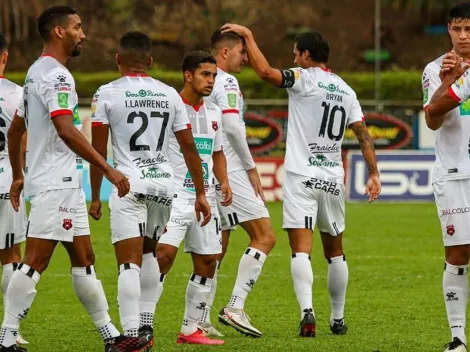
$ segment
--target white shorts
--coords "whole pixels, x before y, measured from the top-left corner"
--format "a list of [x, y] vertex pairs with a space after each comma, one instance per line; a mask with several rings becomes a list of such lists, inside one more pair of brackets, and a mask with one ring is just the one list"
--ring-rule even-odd
[[216, 191], [218, 204], [218, 208], [221, 218], [221, 222], [222, 230], [231, 230], [235, 229], [237, 224], [252, 220], [263, 218], [269, 218], [269, 213], [262, 199], [256, 196], [253, 187], [245, 170], [236, 170], [228, 174], [230, 186], [231, 187], [233, 196], [231, 205], [227, 207], [220, 205], [223, 199], [220, 189], [220, 185], [216, 185]]
[[146, 237], [156, 240], [160, 237], [169, 219], [173, 197], [169, 197], [148, 195], [140, 193], [130, 192], [125, 196], [120, 198], [115, 190], [111, 194], [109, 199], [110, 217], [112, 243], [132, 238], [147, 236]]
[[18, 212], [15, 212], [10, 202], [9, 192], [0, 193], [0, 250], [10, 248], [19, 243], [23, 242], [26, 237], [26, 228], [27, 222], [24, 198], [20, 197], [20, 207]]
[[183, 240], [185, 240], [185, 252], [190, 252], [202, 255], [207, 255], [218, 254], [222, 252], [222, 243], [220, 231], [219, 215], [215, 203], [211, 205], [211, 219], [207, 225], [203, 227], [197, 222], [194, 207], [194, 201], [186, 202], [174, 202], [171, 213], [170, 220], [167, 225], [167, 230], [160, 238], [159, 243], [173, 246], [178, 248]]
[[81, 188], [75, 188], [73, 189], [61, 189], [42, 192], [30, 197], [31, 208], [27, 233], [27, 237], [69, 242], [73, 242], [74, 236], [90, 235], [90, 231], [86, 203], [84, 192]]
[[283, 229], [291, 229], [305, 228], [313, 230], [316, 224], [321, 232], [328, 233], [333, 236], [337, 236], [343, 232], [345, 228], [345, 188], [343, 184], [325, 181], [309, 177], [286, 171], [283, 187]]
[[460, 245], [470, 244], [470, 179], [460, 179], [458, 180], [446, 180], [434, 182], [433, 187], [438, 214], [440, 220], [443, 237], [444, 247]]

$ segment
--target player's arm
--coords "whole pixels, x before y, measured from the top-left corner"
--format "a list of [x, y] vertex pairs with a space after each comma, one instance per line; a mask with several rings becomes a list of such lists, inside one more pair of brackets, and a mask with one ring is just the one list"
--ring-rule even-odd
[[25, 170], [26, 170], [26, 160], [27, 142], [27, 132], [25, 132], [22, 137], [21, 142], [21, 146], [22, 150], [21, 154], [22, 158], [22, 169]]
[[245, 39], [249, 63], [259, 77], [263, 80], [277, 87], [283, 87], [285, 84], [285, 79], [281, 71], [270, 66], [267, 60], [260, 50], [251, 31], [247, 28], [236, 24], [225, 24], [222, 28], [222, 32], [227, 32], [232, 31], [243, 37]]
[[[101, 211], [101, 206], [100, 193], [102, 182], [103, 176], [103, 172], [99, 169], [93, 165], [91, 165], [90, 170], [90, 176], [91, 192], [92, 198], [89, 210], [89, 214], [96, 220], [100, 219], [102, 214]], [[109, 132], [109, 125], [105, 124], [98, 125], [92, 126], [92, 147], [100, 154], [103, 159], [107, 160], [107, 144]]]
[[217, 180], [221, 186], [221, 191], [225, 201], [220, 203], [224, 206], [229, 206], [232, 202], [232, 192], [229, 183], [227, 172], [227, 164], [226, 159], [224, 153], [222, 149], [218, 150], [219, 151], [214, 151], [212, 156], [214, 164], [213, 169], [214, 174]]
[[20, 195], [23, 188], [23, 184], [24, 176], [22, 168], [23, 164], [22, 151], [22, 138], [26, 131], [26, 127], [24, 119], [15, 114], [7, 133], [8, 145], [8, 152], [12, 171], [13, 181], [10, 190], [10, 200], [15, 211], [19, 211], [20, 199]]

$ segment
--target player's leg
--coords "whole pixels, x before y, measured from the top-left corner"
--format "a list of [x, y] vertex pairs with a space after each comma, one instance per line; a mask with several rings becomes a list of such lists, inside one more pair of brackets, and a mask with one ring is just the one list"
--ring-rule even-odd
[[144, 240], [143, 257], [140, 280], [141, 291], [140, 308], [140, 315], [139, 334], [143, 335], [150, 332], [153, 335], [154, 316], [157, 303], [161, 295], [163, 286], [163, 281], [161, 281], [161, 275], [158, 262], [156, 256], [156, 249], [159, 237], [160, 239], [170, 216], [171, 206], [171, 199], [165, 200], [160, 198], [157, 203], [153, 199], [147, 201], [147, 218], [146, 235]]
[[[1, 285], [3, 296], [3, 302], [5, 307], [6, 292], [10, 281], [21, 260], [21, 247], [20, 243], [25, 241], [26, 237], [26, 229], [27, 223], [25, 207], [23, 198], [20, 199], [20, 208], [18, 212], [14, 211], [7, 196], [2, 196], [0, 200], [0, 260], [2, 267], [2, 276]], [[26, 344], [28, 343], [18, 332], [17, 341], [18, 344]]]
[[291, 250], [291, 273], [296, 296], [300, 309], [301, 320], [299, 326], [299, 332], [300, 336], [309, 337], [314, 337], [316, 333], [316, 326], [315, 315], [313, 307], [313, 298], [312, 289], [314, 278], [310, 255], [313, 243], [313, 230], [315, 226], [318, 210], [316, 195], [315, 191], [304, 184], [308, 178], [290, 172], [286, 172], [283, 189], [283, 227], [288, 233]]
[[330, 325], [330, 329], [333, 334], [338, 335], [345, 334], [348, 328], [344, 321], [344, 310], [349, 273], [345, 255], [344, 254], [342, 242], [345, 225], [345, 208], [344, 185], [331, 182], [329, 183], [322, 183], [322, 187], [319, 191], [319, 200], [318, 227], [320, 231], [323, 246], [324, 256], [328, 263], [328, 273], [327, 282], [331, 306]]
[[219, 345], [224, 343], [224, 341], [211, 339], [205, 336], [209, 330], [200, 328], [200, 323], [203, 319], [204, 314], [211, 313], [205, 309], [207, 305], [207, 299], [210, 292], [217, 263], [216, 257], [221, 251], [221, 242], [219, 228], [219, 221], [217, 212], [217, 208], [214, 203], [212, 207], [212, 217], [209, 223], [202, 229], [194, 218], [191, 226], [190, 226], [186, 235], [185, 246], [185, 252], [191, 252], [193, 263], [193, 271], [188, 282], [186, 292], [184, 317], [177, 343], [203, 344], [206, 345]]
[[275, 243], [275, 237], [270, 220], [268, 211], [261, 199], [256, 196], [247, 175], [245, 171], [242, 170], [229, 173], [230, 182], [233, 193], [233, 200], [232, 205], [221, 210], [221, 214], [226, 222], [231, 226], [240, 224], [248, 234], [250, 238], [250, 243], [242, 256], [239, 265], [237, 277], [231, 297], [227, 306], [220, 311], [219, 316], [219, 320], [229, 323], [230, 319], [239, 320], [231, 326], [238, 327], [243, 326], [238, 330], [254, 337], [259, 337], [263, 334], [257, 329], [252, 326], [244, 310], [246, 298], [253, 288], [261, 273], [265, 260]]
[[[61, 233], [61, 221], [63, 217], [61, 213], [57, 210], [57, 205], [63, 205], [61, 202], [61, 191], [49, 191], [35, 195], [30, 198], [31, 206], [29, 221], [28, 236], [25, 249], [25, 255], [22, 261], [14, 272], [8, 285], [5, 301], [5, 309], [4, 318], [0, 335], [0, 348], [13, 348], [16, 343], [16, 339], [20, 323], [27, 315], [37, 292], [36, 287], [42, 273], [46, 270], [55, 248], [61, 235], [68, 235], [65, 233]], [[72, 237], [70, 234], [70, 241]]]
[[466, 351], [466, 337], [465, 332], [468, 295], [468, 266], [470, 254], [470, 235], [468, 231], [470, 224], [470, 201], [469, 197], [470, 185], [470, 180], [460, 180], [438, 181], [433, 184], [438, 214], [440, 220], [445, 250], [445, 260], [443, 278], [443, 293], [452, 339], [445, 347], [445, 351]]

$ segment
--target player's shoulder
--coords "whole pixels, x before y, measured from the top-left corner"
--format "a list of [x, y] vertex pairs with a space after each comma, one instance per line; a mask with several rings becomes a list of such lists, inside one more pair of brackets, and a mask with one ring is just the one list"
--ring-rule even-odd
[[204, 97], [203, 99], [207, 110], [216, 114], [220, 114], [222, 113], [222, 109], [217, 105], [211, 101], [209, 97]]
[[327, 91], [327, 92], [337, 94], [353, 99], [357, 99], [356, 93], [352, 87], [339, 75], [329, 70], [323, 70], [320, 68], [315, 68], [315, 80], [316, 88]]
[[2, 90], [12, 93], [21, 93], [22, 91], [22, 87], [6, 78], [2, 78], [1, 86], [0, 86]]
[[219, 68], [218, 69], [218, 73], [216, 79], [216, 85], [225, 89], [239, 89], [239, 86], [237, 78], [233, 75], [224, 71]]
[[424, 73], [436, 73], [438, 74], [442, 65], [445, 55], [446, 54], [444, 54], [430, 62], [425, 66]]

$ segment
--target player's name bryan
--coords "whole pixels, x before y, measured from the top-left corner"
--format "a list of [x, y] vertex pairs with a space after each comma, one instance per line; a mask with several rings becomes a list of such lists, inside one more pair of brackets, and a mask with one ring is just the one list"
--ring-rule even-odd
[[125, 107], [128, 108], [133, 108], [137, 107], [144, 108], [154, 108], [169, 109], [169, 101], [164, 101], [145, 99], [141, 99], [143, 100], [125, 100]]

